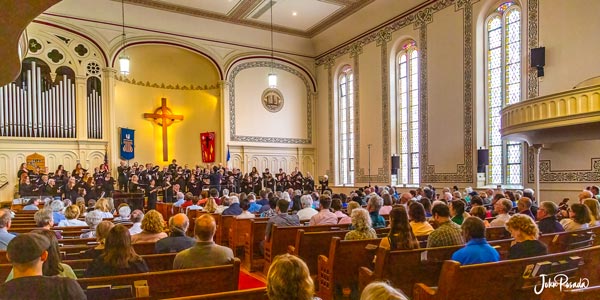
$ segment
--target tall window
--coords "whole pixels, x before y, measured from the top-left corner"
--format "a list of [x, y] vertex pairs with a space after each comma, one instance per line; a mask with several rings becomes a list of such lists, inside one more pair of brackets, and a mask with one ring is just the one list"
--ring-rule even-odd
[[338, 83], [338, 121], [338, 143], [339, 147], [338, 158], [339, 169], [338, 184], [343, 185], [352, 185], [354, 181], [354, 107], [353, 73], [351, 66], [345, 66], [340, 73]]
[[398, 111], [397, 117], [398, 123], [398, 147], [400, 159], [400, 166], [398, 182], [406, 184], [419, 184], [419, 79], [418, 52], [414, 40], [404, 44], [397, 57], [397, 71], [396, 75], [397, 83], [397, 95], [396, 99]]
[[488, 184], [501, 184], [518, 185], [522, 184], [522, 146], [520, 142], [502, 141], [500, 133], [501, 119], [500, 111], [504, 106], [517, 103], [521, 100], [521, 12], [518, 6], [511, 2], [507, 2], [500, 5], [488, 19], [486, 24], [487, 38], [486, 44], [487, 62], [486, 68], [487, 80], [486, 92], [488, 115], [487, 141], [490, 159], [488, 173]]

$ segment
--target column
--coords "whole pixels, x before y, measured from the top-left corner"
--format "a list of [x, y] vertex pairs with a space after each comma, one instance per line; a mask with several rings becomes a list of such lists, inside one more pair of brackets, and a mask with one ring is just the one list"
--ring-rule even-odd
[[[533, 147], [535, 164], [535, 198], [537, 199], [541, 199], [540, 178], [540, 156], [542, 148], [542, 144], [535, 144], [531, 147]], [[540, 201], [536, 201], [538, 206]]]
[[103, 140], [108, 144], [109, 162], [110, 169], [114, 171], [112, 175], [116, 177], [116, 165], [119, 158], [119, 152], [118, 150], [119, 146], [118, 135], [115, 119], [115, 94], [116, 76], [117, 72], [115, 68], [102, 68], [102, 87], [103, 103], [106, 103], [103, 107]]

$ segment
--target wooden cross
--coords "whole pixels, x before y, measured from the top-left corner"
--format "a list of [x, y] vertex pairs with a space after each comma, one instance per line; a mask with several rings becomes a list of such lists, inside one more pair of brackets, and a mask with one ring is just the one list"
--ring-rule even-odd
[[154, 123], [162, 127], [163, 147], [163, 161], [168, 161], [168, 148], [167, 144], [168, 140], [167, 135], [167, 127], [174, 123], [176, 119], [177, 120], [183, 120], [183, 115], [174, 115], [170, 108], [166, 107], [166, 98], [161, 98], [161, 107], [157, 108], [153, 113], [144, 113], [144, 118], [149, 118], [153, 119]]

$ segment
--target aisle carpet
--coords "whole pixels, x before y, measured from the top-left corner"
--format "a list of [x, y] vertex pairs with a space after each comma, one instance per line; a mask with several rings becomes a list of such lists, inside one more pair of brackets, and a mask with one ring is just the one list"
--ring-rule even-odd
[[238, 289], [240, 290], [256, 288], [265, 287], [266, 285], [264, 282], [256, 278], [249, 274], [244, 271], [240, 271], [239, 276]]

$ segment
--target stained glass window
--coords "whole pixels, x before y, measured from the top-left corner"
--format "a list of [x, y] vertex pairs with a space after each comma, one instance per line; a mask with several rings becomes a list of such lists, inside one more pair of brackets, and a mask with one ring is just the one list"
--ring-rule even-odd
[[352, 185], [354, 182], [354, 128], [353, 124], [354, 114], [353, 77], [352, 68], [346, 65], [342, 70], [338, 78], [338, 126], [337, 130], [338, 138], [338, 163], [339, 169], [338, 184], [343, 185]]
[[408, 41], [402, 46], [397, 58], [397, 70], [396, 74], [397, 90], [396, 104], [397, 110], [397, 119], [398, 149], [400, 161], [400, 169], [398, 173], [398, 182], [405, 184], [419, 184], [419, 95], [419, 54], [414, 41]]
[[518, 185], [522, 184], [522, 146], [520, 142], [502, 141], [500, 133], [500, 111], [504, 106], [517, 103], [521, 100], [521, 13], [519, 7], [510, 1], [500, 5], [488, 19], [486, 25], [487, 39], [486, 44], [487, 58], [486, 68], [487, 78], [486, 89], [487, 111], [487, 144], [490, 156], [487, 180], [487, 184], [501, 184]]

